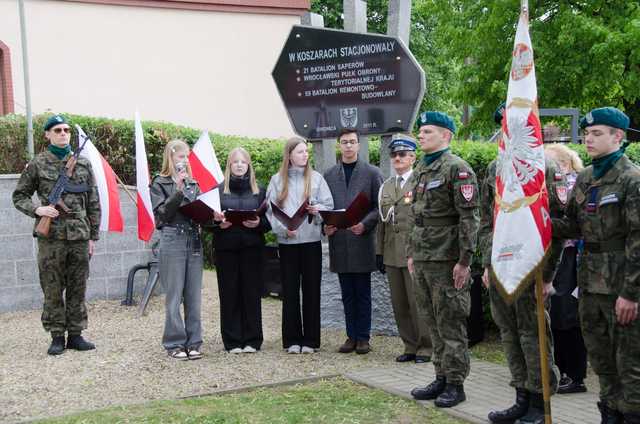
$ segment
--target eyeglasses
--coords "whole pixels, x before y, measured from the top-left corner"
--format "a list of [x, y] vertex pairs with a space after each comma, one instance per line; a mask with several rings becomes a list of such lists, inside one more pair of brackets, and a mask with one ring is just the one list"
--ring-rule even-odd
[[398, 152], [393, 152], [390, 154], [391, 158], [394, 158], [398, 156], [401, 158], [407, 157], [408, 153], [407, 151], [396, 151]]
[[350, 140], [343, 140], [345, 141], [340, 141], [340, 144], [344, 146], [349, 145], [354, 145], [358, 144], [358, 141]]
[[71, 129], [70, 127], [60, 128], [59, 126], [58, 128], [54, 128], [53, 131], [54, 133], [59, 134], [63, 132], [67, 134], [70, 133]]

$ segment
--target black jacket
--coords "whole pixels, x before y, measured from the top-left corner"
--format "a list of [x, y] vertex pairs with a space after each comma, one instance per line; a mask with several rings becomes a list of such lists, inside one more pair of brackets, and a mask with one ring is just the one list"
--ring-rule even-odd
[[[270, 226], [264, 214], [260, 218], [260, 224], [255, 228], [250, 228], [234, 225], [226, 229], [221, 229], [218, 224], [213, 227], [214, 236], [213, 241], [214, 249], [219, 250], [238, 250], [247, 247], [263, 246], [265, 242], [263, 234], [270, 230]], [[230, 193], [220, 192], [221, 210], [236, 209], [250, 210], [259, 208], [265, 199], [265, 190], [261, 187], [258, 194], [253, 194], [251, 190], [248, 178], [240, 178], [231, 176], [229, 182]]]
[[185, 216], [179, 211], [179, 207], [187, 204], [195, 200], [200, 193], [199, 187], [195, 181], [190, 178], [186, 180], [182, 190], [177, 190], [176, 185], [172, 178], [158, 175], [153, 179], [150, 188], [150, 194], [155, 221], [156, 228], [159, 229], [166, 225], [187, 224], [194, 224], [189, 217]]

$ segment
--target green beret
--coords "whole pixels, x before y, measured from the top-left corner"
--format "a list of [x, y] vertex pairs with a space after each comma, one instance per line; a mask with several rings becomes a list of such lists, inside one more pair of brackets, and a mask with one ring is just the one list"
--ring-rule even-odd
[[501, 125], [506, 105], [506, 102], [502, 102], [497, 108], [494, 113], [493, 117], [496, 124]]
[[583, 129], [590, 126], [597, 125], [606, 125], [612, 127], [621, 129], [625, 132], [628, 128], [630, 123], [629, 117], [624, 113], [618, 109], [613, 107], [603, 107], [594, 109], [585, 115], [580, 121], [580, 127]]
[[61, 115], [52, 115], [46, 122], [44, 126], [44, 131], [48, 131], [49, 130], [53, 127], [57, 125], [64, 124], [68, 124], [67, 120]]
[[428, 111], [421, 113], [418, 119], [418, 128], [427, 125], [433, 125], [450, 130], [452, 133], [456, 133], [456, 127], [454, 121], [446, 114], [441, 112], [431, 111]]

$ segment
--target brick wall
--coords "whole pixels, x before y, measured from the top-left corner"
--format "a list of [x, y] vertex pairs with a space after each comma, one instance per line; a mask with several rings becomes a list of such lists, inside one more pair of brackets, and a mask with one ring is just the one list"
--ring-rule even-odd
[[[37, 242], [32, 236], [34, 220], [15, 209], [12, 202], [11, 196], [20, 175], [0, 175], [0, 248], [3, 253], [0, 257], [0, 313], [19, 310], [40, 308], [42, 304], [42, 293], [39, 283], [37, 264]], [[100, 239], [96, 244], [96, 250], [90, 264], [90, 276], [87, 289], [87, 299], [119, 299], [124, 298], [129, 269], [135, 264], [148, 262], [150, 255], [150, 250], [146, 243], [137, 240], [136, 213], [135, 205], [121, 188], [120, 200], [125, 226], [124, 233], [101, 233]], [[135, 292], [141, 291], [146, 280], [146, 271], [139, 271], [136, 275]]]

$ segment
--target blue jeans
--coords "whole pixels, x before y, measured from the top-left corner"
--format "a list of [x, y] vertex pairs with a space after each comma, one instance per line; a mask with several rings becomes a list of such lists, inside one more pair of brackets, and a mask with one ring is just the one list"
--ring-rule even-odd
[[358, 341], [368, 341], [370, 337], [371, 323], [371, 273], [338, 273], [342, 295], [342, 300], [344, 308], [347, 336], [352, 339]]

